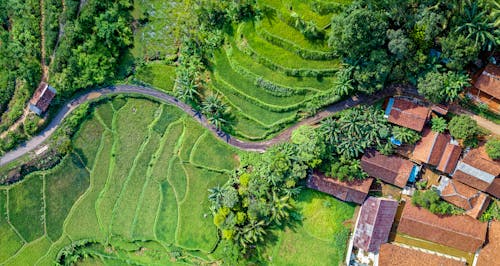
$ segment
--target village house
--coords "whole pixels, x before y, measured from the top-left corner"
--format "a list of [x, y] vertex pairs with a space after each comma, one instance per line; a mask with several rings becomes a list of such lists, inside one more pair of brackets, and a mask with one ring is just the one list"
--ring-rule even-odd
[[436, 166], [438, 170], [448, 174], [452, 173], [456, 166], [460, 157], [462, 150], [456, 143], [453, 143], [451, 136], [448, 134], [444, 134], [431, 131], [429, 128], [425, 128], [423, 131], [421, 140], [417, 142], [412, 153], [411, 159], [418, 162]]
[[474, 253], [482, 246], [486, 239], [487, 223], [483, 223], [467, 215], [453, 216], [442, 216], [434, 214], [423, 208], [415, 206], [410, 202], [406, 202], [397, 230], [399, 234], [403, 234], [412, 237], [436, 243], [470, 253]]
[[500, 181], [499, 177], [500, 173], [500, 162], [490, 159], [485, 150], [485, 146], [483, 145], [478, 148], [472, 149], [466, 154], [462, 160], [458, 162], [457, 166], [452, 176], [452, 178], [465, 184], [494, 196], [500, 199]]
[[398, 206], [398, 202], [396, 200], [384, 198], [369, 197], [363, 204], [361, 210], [358, 222], [354, 234], [353, 245], [361, 250], [369, 252], [378, 252], [380, 245], [386, 243], [388, 240], [391, 229]]
[[389, 122], [393, 123], [397, 125], [415, 130], [419, 132], [422, 131], [430, 113], [430, 108], [422, 106], [407, 99], [403, 98], [390, 98], [387, 103], [385, 110], [385, 117], [387, 117]]
[[43, 114], [46, 111], [50, 104], [56, 93], [55, 89], [44, 82], [41, 82], [35, 92], [32, 98], [29, 103], [29, 109], [33, 112], [39, 115]]
[[489, 109], [497, 113], [500, 113], [500, 67], [493, 64], [488, 64], [480, 73], [479, 75], [474, 76], [473, 81], [474, 87], [470, 88], [468, 95], [477, 102], [487, 104]]
[[[439, 255], [435, 253], [401, 244], [387, 244], [389, 243], [381, 245], [378, 260], [378, 265], [383, 266], [421, 266], [428, 265], [451, 266], [466, 266], [466, 261], [447, 256]], [[486, 265], [494, 265], [492, 264], [483, 264]]]
[[500, 221], [491, 221], [488, 230], [488, 243], [483, 247], [479, 253], [478, 259], [476, 265], [480, 266], [483, 265], [498, 265], [500, 262]]
[[401, 188], [405, 187], [409, 180], [414, 182], [419, 170], [418, 166], [408, 160], [395, 156], [386, 156], [374, 150], [370, 150], [365, 153], [361, 159], [361, 167], [369, 176], [380, 179], [385, 182]]
[[374, 178], [369, 178], [362, 180], [357, 180], [349, 182], [347, 181], [340, 181], [336, 179], [327, 177], [323, 174], [319, 172], [315, 171], [307, 180], [307, 187], [316, 190], [329, 194], [343, 201], [352, 202], [359, 204], [363, 203], [368, 194]]
[[466, 211], [465, 213], [475, 219], [477, 219], [485, 211], [488, 206], [490, 202], [490, 197], [486, 194], [480, 191], [466, 185], [458, 181], [447, 178], [448, 177], [441, 176], [439, 186], [436, 188], [440, 191], [440, 195], [442, 199], [463, 209]]

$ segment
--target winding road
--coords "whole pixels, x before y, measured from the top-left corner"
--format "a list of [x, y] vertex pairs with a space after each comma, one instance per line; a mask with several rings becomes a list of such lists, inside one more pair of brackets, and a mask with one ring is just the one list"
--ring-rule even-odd
[[136, 94], [152, 97], [160, 101], [177, 106], [196, 120], [204, 127], [210, 130], [215, 136], [233, 146], [243, 150], [261, 152], [274, 144], [285, 141], [289, 139], [293, 130], [302, 125], [312, 125], [337, 112], [361, 104], [367, 104], [372, 103], [380, 99], [394, 94], [413, 95], [417, 94], [415, 89], [404, 87], [389, 87], [373, 95], [354, 96], [345, 100], [338, 102], [327, 107], [313, 116], [302, 120], [294, 125], [286, 129], [272, 139], [258, 142], [252, 142], [240, 140], [225, 133], [220, 131], [216, 128], [202, 115], [193, 110], [190, 106], [180, 101], [174, 97], [156, 89], [133, 85], [118, 85], [89, 91], [75, 98], [62, 107], [50, 123], [41, 133], [22, 144], [16, 149], [6, 153], [0, 159], [0, 166], [7, 164], [29, 152], [34, 150], [53, 134], [64, 118], [72, 111], [81, 104], [88, 101], [104, 95], [125, 93]]

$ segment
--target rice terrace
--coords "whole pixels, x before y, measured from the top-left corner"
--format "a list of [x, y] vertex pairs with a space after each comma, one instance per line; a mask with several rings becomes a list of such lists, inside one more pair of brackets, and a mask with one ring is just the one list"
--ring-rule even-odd
[[384, 265], [493, 265], [499, 261], [500, 229], [500, 6], [496, 0], [462, 1], [387, 0], [8, 0], [0, 1], [0, 265]]

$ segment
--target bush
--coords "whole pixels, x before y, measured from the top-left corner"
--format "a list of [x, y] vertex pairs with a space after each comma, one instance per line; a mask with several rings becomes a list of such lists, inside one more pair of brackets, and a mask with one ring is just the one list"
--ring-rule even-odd
[[436, 189], [431, 189], [423, 192], [419, 190], [415, 192], [412, 198], [412, 202], [413, 204], [424, 208], [435, 214], [448, 215], [452, 215], [459, 214], [463, 213], [463, 210], [440, 199], [440, 195]]
[[489, 157], [494, 160], [500, 159], [500, 138], [496, 138], [494, 139], [490, 139], [486, 144], [486, 151]]
[[445, 119], [440, 117], [435, 117], [431, 119], [432, 128], [431, 126], [432, 131], [440, 133], [442, 133], [446, 130], [447, 126], [447, 123]]
[[467, 140], [476, 137], [479, 130], [477, 122], [470, 117], [466, 115], [460, 115], [452, 118], [449, 123], [448, 128], [451, 135], [455, 138], [463, 140]]

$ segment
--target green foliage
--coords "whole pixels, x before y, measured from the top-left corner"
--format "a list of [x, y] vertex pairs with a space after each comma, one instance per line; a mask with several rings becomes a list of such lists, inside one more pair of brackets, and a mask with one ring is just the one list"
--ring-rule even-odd
[[469, 83], [469, 77], [465, 74], [458, 73], [450, 71], [443, 73], [432, 71], [427, 73], [424, 77], [419, 78], [418, 83], [418, 90], [428, 99], [435, 103], [448, 102], [454, 101], [467, 85], [468, 87]]
[[339, 160], [332, 160], [330, 167], [330, 171], [325, 172], [327, 175], [340, 180], [341, 181], [347, 180], [348, 181], [353, 181], [357, 179], [364, 179], [369, 176], [363, 171], [361, 167], [360, 160], [350, 159], [348, 160], [341, 156]]
[[450, 61], [445, 64], [450, 69], [459, 71], [463, 69], [467, 65], [477, 58], [480, 47], [474, 45], [474, 41], [465, 37], [464, 35], [457, 33], [451, 33], [446, 37], [441, 39], [440, 42], [443, 52], [442, 57]]
[[466, 115], [459, 115], [453, 117], [450, 121], [448, 125], [449, 130], [451, 135], [455, 138], [463, 140], [466, 140], [474, 138], [477, 136], [479, 129], [476, 121], [471, 118], [470, 116]]
[[299, 161], [303, 162], [313, 168], [321, 163], [321, 159], [320, 159], [326, 148], [324, 143], [319, 132], [312, 127], [308, 126], [301, 126], [293, 131], [291, 138], [291, 142], [297, 146], [298, 152], [297, 156]]
[[436, 214], [447, 215], [454, 215], [463, 213], [463, 210], [455, 206], [440, 199], [439, 193], [435, 189], [432, 189], [421, 192], [423, 191], [416, 190], [412, 198], [412, 204], [422, 207]]
[[494, 160], [500, 159], [500, 138], [495, 138], [488, 140], [486, 144], [486, 151], [489, 157]]
[[431, 130], [435, 132], [442, 133], [446, 130], [447, 126], [447, 122], [444, 118], [435, 116], [431, 120]]
[[227, 124], [227, 119], [226, 117], [228, 113], [228, 107], [223, 103], [218, 95], [212, 94], [206, 97], [202, 103], [201, 108], [202, 111], [209, 121], [211, 123], [218, 129], [220, 129]]
[[411, 129], [403, 127], [395, 126], [392, 130], [393, 137], [398, 140], [399, 140], [404, 143], [413, 144], [420, 140], [421, 136], [419, 133]]
[[479, 220], [484, 222], [494, 220], [499, 221], [500, 219], [500, 208], [498, 200], [492, 200], [490, 204], [484, 213], [483, 213], [479, 219]]

